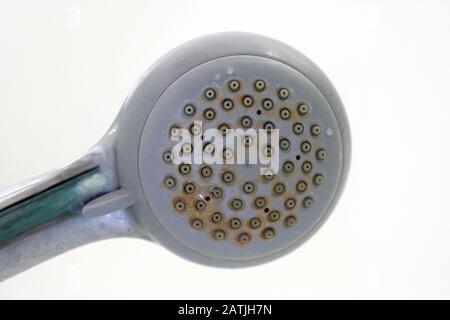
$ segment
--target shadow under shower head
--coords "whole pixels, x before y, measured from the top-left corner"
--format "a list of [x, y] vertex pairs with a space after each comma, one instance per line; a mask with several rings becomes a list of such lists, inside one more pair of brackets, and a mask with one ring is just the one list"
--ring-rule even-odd
[[[4, 279], [67, 250], [97, 240], [120, 236], [139, 237], [155, 241], [184, 258], [207, 265], [222, 267], [244, 267], [269, 261], [290, 252], [304, 242], [323, 224], [335, 205], [342, 191], [348, 171], [350, 158], [350, 132], [343, 106], [333, 86], [324, 74], [306, 57], [292, 48], [272, 39], [247, 33], [224, 33], [199, 38], [172, 50], [147, 71], [127, 98], [117, 119], [105, 138], [80, 159], [59, 170], [4, 192], [0, 197], [0, 279]], [[225, 139], [233, 132], [246, 151], [245, 160], [256, 154], [262, 158], [276, 160], [276, 167], [250, 162], [235, 163], [238, 151], [209, 136], [207, 132], [215, 132]], [[191, 161], [200, 147], [200, 155], [210, 154], [224, 161]], [[265, 129], [269, 143], [258, 137], [259, 129]], [[179, 153], [183, 160], [177, 159]]]

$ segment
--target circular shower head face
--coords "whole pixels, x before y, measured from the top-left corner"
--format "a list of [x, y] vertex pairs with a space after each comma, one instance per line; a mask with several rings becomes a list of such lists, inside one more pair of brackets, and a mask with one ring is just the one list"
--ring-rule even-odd
[[[166, 244], [178, 243], [176, 252], [203, 258], [195, 260], [218, 265], [239, 266], [264, 261], [288, 251], [310, 235], [326, 216], [341, 181], [343, 164], [343, 143], [337, 118], [333, 109], [317, 86], [301, 73], [288, 65], [270, 58], [248, 55], [236, 55], [214, 59], [190, 69], [167, 87], [153, 106], [145, 124], [140, 141], [138, 161], [139, 179], [146, 203], [162, 231], [154, 237]], [[172, 148], [178, 143], [170, 138], [179, 134], [184, 128], [193, 136], [201, 136], [206, 129], [217, 129], [226, 136], [229, 129], [279, 129], [279, 171], [273, 175], [260, 175], [261, 164], [220, 164], [190, 163], [174, 164], [171, 155]], [[203, 137], [201, 144], [204, 153], [222, 152], [223, 160], [234, 156], [234, 150], [227, 150]], [[256, 141], [255, 137], [243, 136], [244, 145], [250, 148]], [[193, 154], [193, 145], [187, 144], [181, 147], [182, 154]], [[262, 153], [268, 155], [272, 152], [269, 135], [268, 145], [262, 147]], [[199, 128], [196, 121], [201, 121], [203, 128]]]

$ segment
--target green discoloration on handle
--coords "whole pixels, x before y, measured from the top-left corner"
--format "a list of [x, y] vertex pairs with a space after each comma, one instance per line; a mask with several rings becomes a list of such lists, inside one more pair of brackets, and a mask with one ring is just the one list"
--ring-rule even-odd
[[98, 196], [108, 192], [108, 182], [106, 177], [100, 173], [99, 169], [96, 168], [91, 170], [50, 188], [49, 189], [2, 210], [0, 212], [0, 245], [5, 242], [9, 241], [22, 234], [52, 221], [72, 215], [79, 214], [84, 204]]

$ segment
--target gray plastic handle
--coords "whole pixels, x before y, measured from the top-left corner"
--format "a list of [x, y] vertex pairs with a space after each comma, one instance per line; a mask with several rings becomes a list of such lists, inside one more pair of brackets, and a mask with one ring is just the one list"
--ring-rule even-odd
[[139, 237], [134, 221], [124, 209], [133, 203], [133, 193], [120, 188], [116, 178], [112, 154], [113, 136], [108, 136], [85, 156], [61, 168], [16, 186], [6, 189], [0, 193], [0, 281], [12, 276], [37, 264], [69, 250], [94, 241], [115, 237], [126, 236]]

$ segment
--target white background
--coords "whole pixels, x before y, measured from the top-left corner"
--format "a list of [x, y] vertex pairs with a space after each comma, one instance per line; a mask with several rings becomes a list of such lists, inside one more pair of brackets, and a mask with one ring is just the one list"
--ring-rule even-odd
[[1, 1], [0, 9], [0, 187], [5, 187], [53, 168], [77, 157], [101, 138], [115, 117], [127, 93], [146, 68], [164, 53], [183, 42], [208, 33], [235, 30], [257, 32], [280, 40], [300, 50], [318, 64], [334, 83], [346, 107], [352, 129], [353, 153], [351, 172], [343, 198], [327, 223], [309, 242], [293, 253], [269, 264], [242, 270], [221, 270], [192, 264], [151, 243], [135, 240], [109, 240], [80, 248], [53, 259], [0, 284], [0, 298], [254, 298], [450, 298], [450, 5], [450, 1], [233, 1], [78, 1]]

